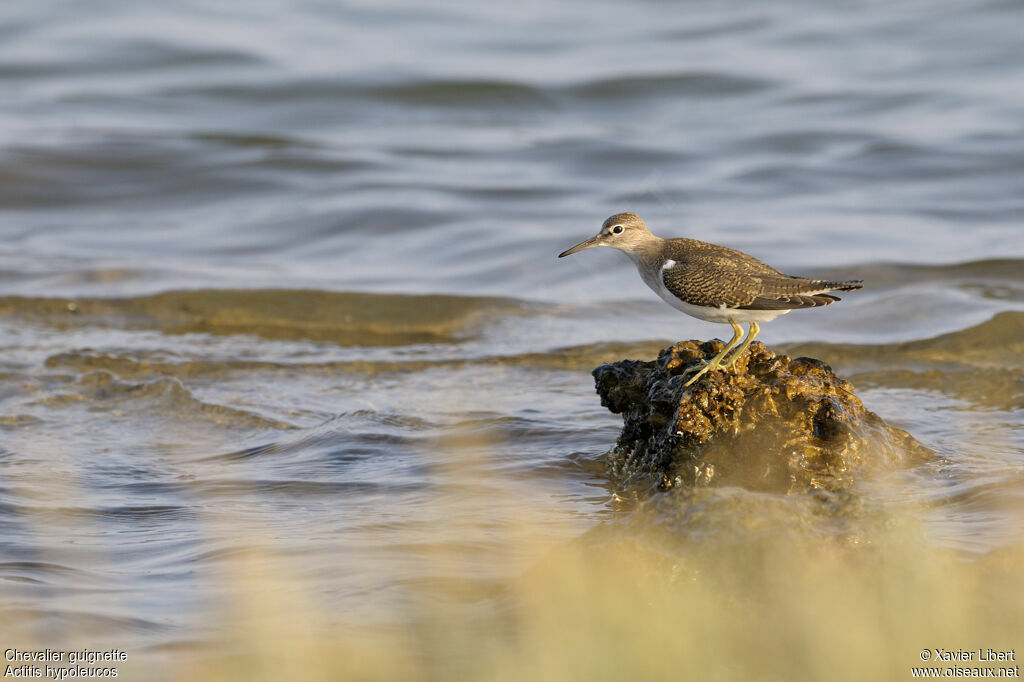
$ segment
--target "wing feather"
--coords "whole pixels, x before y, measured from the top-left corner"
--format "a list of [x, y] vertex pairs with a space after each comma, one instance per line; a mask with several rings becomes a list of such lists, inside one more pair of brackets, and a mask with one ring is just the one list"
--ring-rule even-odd
[[732, 308], [748, 310], [784, 310], [825, 306], [841, 299], [827, 292], [856, 290], [862, 287], [862, 281], [830, 281], [788, 276], [745, 254], [720, 247], [715, 251], [690, 248], [673, 253], [673, 265], [662, 270], [661, 277], [665, 288], [675, 296], [694, 305], [718, 308]]

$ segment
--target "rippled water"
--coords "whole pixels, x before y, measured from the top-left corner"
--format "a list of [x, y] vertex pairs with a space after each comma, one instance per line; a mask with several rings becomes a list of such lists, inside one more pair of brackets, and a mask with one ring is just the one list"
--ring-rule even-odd
[[[544, 551], [632, 511], [605, 478], [602, 459], [621, 426], [592, 395], [591, 367], [621, 357], [651, 357], [670, 340], [724, 335], [720, 328], [677, 315], [646, 290], [627, 260], [602, 249], [557, 262], [554, 254], [595, 232], [608, 213], [634, 209], [662, 236], [688, 236], [731, 245], [796, 274], [865, 278], [866, 288], [829, 309], [795, 313], [765, 327], [761, 339], [829, 362], [852, 381], [869, 407], [938, 453], [936, 463], [864, 483], [858, 493], [869, 505], [909, 498], [933, 545], [980, 554], [1020, 545], [1024, 499], [1024, 171], [1023, 6], [1013, 2], [704, 3], [414, 4], [260, 0], [234, 9], [195, 2], [9, 2], [0, 5], [0, 467], [0, 606], [46, 645], [88, 631], [90, 643], [158, 649], [216, 636], [208, 611], [219, 606], [239, 557], [260, 553], [259, 571], [280, 576], [342, 620], [395, 625], [414, 620], [408, 595], [420, 592], [478, 614], [502, 609], [488, 600], [468, 605], [445, 590], [456, 582], [484, 585], [518, 576]], [[755, 502], [726, 497], [684, 502], [719, 520], [690, 539], [731, 543], [746, 532], [728, 521]], [[678, 507], [644, 522], [673, 527]], [[784, 513], [814, 524], [799, 505]]]

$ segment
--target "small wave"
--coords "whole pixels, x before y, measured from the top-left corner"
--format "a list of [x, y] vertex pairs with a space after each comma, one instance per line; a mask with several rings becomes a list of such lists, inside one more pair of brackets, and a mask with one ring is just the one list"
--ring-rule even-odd
[[874, 345], [806, 343], [786, 348], [789, 354], [829, 358], [830, 362], [840, 364], [855, 382], [939, 392], [958, 397], [989, 409], [1014, 410], [1022, 408], [1024, 397], [1024, 312], [1000, 312], [986, 322], [958, 331], [920, 340]]
[[8, 61], [0, 65], [0, 79], [10, 80], [67, 77], [100, 74], [106, 77], [165, 69], [171, 70], [206, 69], [217, 67], [226, 67], [237, 69], [261, 64], [264, 60], [250, 53], [220, 49], [191, 49], [178, 44], [160, 43], [153, 41], [120, 42], [112, 47], [105, 47], [88, 55], [68, 55], [76, 58], [41, 61]]
[[248, 334], [271, 339], [307, 340], [332, 343], [343, 346], [403, 345], [425, 343], [449, 343], [471, 337], [483, 321], [523, 312], [529, 304], [512, 299], [439, 295], [411, 295], [352, 293], [303, 290], [195, 290], [170, 292], [134, 298], [85, 298], [75, 299], [12, 297], [0, 297], [0, 315], [21, 317], [67, 329], [92, 325], [128, 329], [155, 329], [167, 334], [204, 333], [218, 335]]
[[775, 84], [767, 79], [731, 74], [711, 72], [687, 72], [670, 74], [637, 74], [590, 81], [564, 89], [566, 93], [584, 100], [631, 100], [647, 97], [661, 98], [674, 97], [723, 97], [750, 94], [770, 88]]
[[704, 41], [738, 33], [751, 33], [771, 25], [771, 20], [764, 16], [751, 16], [700, 24], [683, 28], [674, 28], [666, 31], [661, 35], [670, 40], [676, 40], [689, 42], [696, 41]]
[[80, 376], [69, 391], [53, 394], [41, 400], [48, 405], [76, 404], [83, 401], [102, 403], [108, 408], [115, 405], [127, 404], [134, 413], [140, 410], [156, 412], [164, 417], [172, 416], [178, 419], [197, 417], [218, 424], [225, 424], [256, 429], [292, 429], [292, 425], [283, 422], [267, 419], [254, 413], [198, 399], [177, 377], [162, 376], [148, 381], [134, 382], [121, 380], [107, 370], [92, 370]]
[[0, 562], [0, 579], [16, 582], [22, 582], [36, 584], [46, 584], [52, 582], [57, 578], [62, 579], [72, 577], [78, 580], [84, 580], [85, 572], [65, 565], [51, 562], [23, 560], [25, 561], [8, 561]]
[[402, 81], [390, 83], [361, 82], [340, 78], [309, 78], [269, 83], [220, 85], [197, 88], [173, 88], [164, 93], [176, 97], [196, 96], [217, 99], [266, 102], [285, 101], [294, 104], [298, 102], [348, 102], [359, 100], [414, 106], [475, 109], [479, 108], [526, 109], [552, 106], [552, 98], [544, 90], [514, 81], [445, 79]]
[[136, 523], [158, 521], [175, 522], [197, 518], [196, 510], [191, 508], [178, 505], [144, 505], [140, 506], [123, 505], [111, 507], [37, 507], [23, 506], [21, 510], [38, 518], [57, 517], [65, 517], [84, 518], [101, 521]]
[[790, 104], [804, 109], [810, 107], [814, 108], [825, 107], [841, 115], [878, 113], [902, 109], [918, 105], [929, 100], [937, 100], [940, 96], [934, 93], [923, 91], [910, 92], [904, 91], [897, 92], [846, 89], [837, 91], [802, 93], [790, 96], [782, 100], [782, 104]]
[[954, 283], [973, 282], [979, 283], [990, 282], [1019, 282], [1024, 284], [1024, 258], [994, 258], [967, 262], [927, 265], [911, 263], [899, 263], [863, 264], [841, 272], [858, 272], [860, 277], [871, 284], [873, 288], [884, 287], [888, 288], [904, 284], [932, 282]]
[[283, 479], [254, 479], [209, 481], [195, 483], [191, 492], [195, 495], [224, 499], [235, 499], [239, 496], [252, 495], [264, 500], [268, 496], [278, 495], [306, 500], [310, 498], [324, 496], [336, 499], [342, 496], [383, 495], [396, 495], [402, 493], [422, 493], [424, 488], [421, 484], [381, 481], [307, 480]]
[[175, 98], [196, 97], [241, 101], [276, 102], [349, 102], [357, 100], [422, 107], [475, 110], [499, 108], [503, 111], [519, 110], [528, 111], [554, 109], [563, 97], [589, 101], [629, 101], [644, 97], [728, 97], [755, 93], [775, 86], [773, 81], [752, 76], [706, 71], [660, 74], [630, 74], [591, 80], [569, 85], [542, 86], [514, 80], [422, 79], [389, 83], [356, 81], [339, 78], [310, 78], [271, 83], [222, 85], [168, 89], [164, 94]]
[[154, 633], [172, 630], [171, 625], [139, 617], [132, 617], [101, 613], [56, 609], [40, 609], [10, 608], [0, 611], [0, 622], [11, 623], [18, 623], [30, 631], [41, 632], [62, 632], [66, 631], [87, 632], [92, 636], [103, 634], [120, 634], [134, 637], [142, 633]]

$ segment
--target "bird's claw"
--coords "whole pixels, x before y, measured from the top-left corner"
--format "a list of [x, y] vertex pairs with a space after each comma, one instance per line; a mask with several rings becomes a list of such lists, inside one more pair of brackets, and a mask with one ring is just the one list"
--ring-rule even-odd
[[691, 368], [684, 372], [684, 375], [688, 373], [692, 370], [697, 372], [688, 381], [684, 383], [684, 387], [690, 386], [706, 373], [712, 370], [719, 369], [723, 369], [724, 365], [720, 362], [711, 363], [705, 360], [703, 366], [696, 368]]
[[709, 364], [707, 360], [703, 358], [698, 358], [700, 365], [692, 365], [688, 367], [680, 373], [680, 376], [685, 376], [694, 372], [697, 372], [701, 370]]

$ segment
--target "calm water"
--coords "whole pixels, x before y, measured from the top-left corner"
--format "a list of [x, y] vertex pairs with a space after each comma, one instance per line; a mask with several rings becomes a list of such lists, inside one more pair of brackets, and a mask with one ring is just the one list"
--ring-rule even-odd
[[[414, 618], [409, 594], [422, 593], [476, 615], [502, 609], [499, 602], [461, 603], [445, 586], [514, 579], [543, 551], [631, 512], [604, 476], [602, 462], [621, 425], [594, 396], [589, 370], [603, 360], [652, 356], [670, 340], [722, 336], [723, 329], [675, 314], [646, 290], [625, 258], [606, 249], [556, 261], [556, 253], [594, 233], [609, 213], [634, 209], [662, 236], [691, 236], [737, 247], [795, 274], [865, 278], [868, 286], [830, 309], [792, 314], [764, 328], [764, 341], [825, 359], [853, 381], [868, 406], [940, 454], [938, 463], [862, 485], [864, 505], [912, 498], [930, 543], [977, 555], [1021, 545], [1024, 522], [1024, 83], [1024, 4], [1002, 1], [810, 3], [529, 2], [524, 5], [259, 0], [234, 9], [190, 1], [69, 3], [9, 0], [0, 8], [0, 607], [49, 647], [69, 640], [146, 652], [217, 636], [212, 619], [238, 558], [259, 551], [261, 571], [282, 576], [340, 620], [399, 625]], [[721, 543], [742, 537], [718, 499], [709, 509], [722, 516]], [[512, 529], [529, 525], [527, 544]]]

